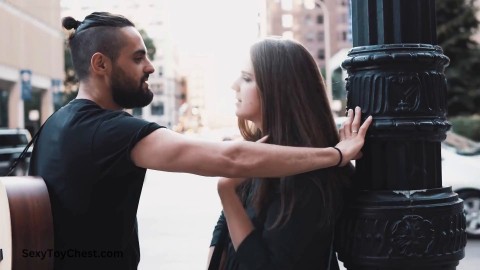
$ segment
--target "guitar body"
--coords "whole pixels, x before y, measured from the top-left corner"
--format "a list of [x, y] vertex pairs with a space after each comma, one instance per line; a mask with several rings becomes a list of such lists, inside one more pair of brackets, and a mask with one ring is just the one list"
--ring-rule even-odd
[[1, 251], [0, 256], [0, 270], [49, 270], [53, 269], [54, 252], [53, 225], [50, 202], [47, 188], [43, 179], [39, 177], [23, 176], [17, 177], [0, 177], [0, 247]]

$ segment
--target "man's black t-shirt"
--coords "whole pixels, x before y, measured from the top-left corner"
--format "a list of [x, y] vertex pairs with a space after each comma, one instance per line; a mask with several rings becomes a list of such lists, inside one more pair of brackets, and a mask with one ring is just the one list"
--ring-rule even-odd
[[136, 222], [136, 214], [146, 169], [135, 166], [130, 157], [130, 152], [137, 142], [161, 126], [136, 118], [125, 112], [108, 110], [103, 109], [90, 100], [75, 99], [51, 116], [44, 126], [35, 145], [30, 166], [30, 174], [40, 176], [45, 180], [50, 196], [54, 224], [55, 252], [50, 254], [55, 256], [55, 269], [137, 269], [140, 255]]

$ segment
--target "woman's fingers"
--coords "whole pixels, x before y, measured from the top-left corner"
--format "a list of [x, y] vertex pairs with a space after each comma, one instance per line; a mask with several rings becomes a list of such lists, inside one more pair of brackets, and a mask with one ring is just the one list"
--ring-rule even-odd
[[358, 131], [358, 133], [360, 136], [365, 137], [367, 131], [369, 127], [372, 122], [373, 119], [372, 116], [369, 116], [364, 122], [361, 126]]
[[347, 113], [347, 119], [343, 124], [343, 130], [345, 138], [347, 138], [351, 136], [351, 127], [353, 119], [353, 110], [351, 109], [349, 109]]
[[266, 142], [269, 136], [267, 135], [265, 135], [265, 136], [255, 142], [262, 143]]
[[355, 109], [355, 114], [352, 109], [349, 109], [347, 115], [347, 120], [343, 124], [339, 131], [340, 139], [341, 140], [347, 139], [352, 136], [358, 135], [362, 135], [364, 137], [366, 133], [368, 128], [372, 121], [372, 116], [368, 117], [362, 125], [361, 122], [361, 108], [357, 106]]
[[339, 130], [339, 137], [340, 141], [343, 141], [345, 139], [345, 135], [343, 123]]
[[360, 107], [357, 106], [355, 109], [355, 112], [352, 123], [351, 128], [352, 135], [357, 135], [357, 133], [358, 133], [361, 121], [361, 111]]

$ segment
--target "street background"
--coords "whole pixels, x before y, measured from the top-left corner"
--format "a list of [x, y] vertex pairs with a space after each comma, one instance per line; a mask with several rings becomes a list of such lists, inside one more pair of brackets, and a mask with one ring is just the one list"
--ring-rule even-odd
[[[139, 232], [141, 251], [141, 258], [139, 270], [201, 270], [206, 269], [206, 261], [212, 232], [221, 209], [221, 205], [216, 188], [217, 178], [203, 177], [194, 175], [153, 171], [148, 170], [140, 202], [138, 213]], [[480, 240], [469, 240], [466, 249], [466, 257], [460, 263], [457, 270], [478, 270], [480, 263]]]

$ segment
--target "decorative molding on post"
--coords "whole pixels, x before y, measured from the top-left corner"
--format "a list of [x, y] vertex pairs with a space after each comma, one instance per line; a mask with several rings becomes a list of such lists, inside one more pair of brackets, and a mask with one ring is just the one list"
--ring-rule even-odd
[[447, 87], [444, 70], [450, 61], [436, 44], [435, 0], [352, 0], [353, 28], [354, 47], [342, 65], [348, 72], [346, 87], [347, 93], [347, 108], [361, 107], [363, 117], [373, 115], [374, 120], [368, 132], [361, 159], [356, 161], [356, 170], [353, 182], [355, 186], [348, 196], [349, 200], [338, 227], [335, 246], [340, 259], [348, 270], [454, 270], [463, 257], [466, 243], [465, 222], [463, 203], [450, 187], [442, 187], [441, 145], [451, 124], [447, 121], [446, 101]]
[[464, 248], [466, 244], [465, 221], [463, 214], [463, 203], [450, 188], [433, 189], [412, 191], [363, 191], [350, 194], [352, 200], [350, 206], [344, 215], [336, 239], [341, 245], [336, 247], [340, 259], [348, 269], [380, 269], [384, 270], [405, 269], [455, 269], [460, 259], [464, 257]]

